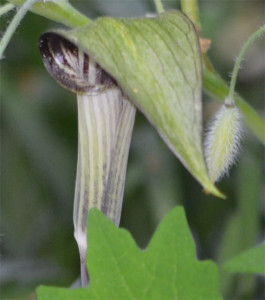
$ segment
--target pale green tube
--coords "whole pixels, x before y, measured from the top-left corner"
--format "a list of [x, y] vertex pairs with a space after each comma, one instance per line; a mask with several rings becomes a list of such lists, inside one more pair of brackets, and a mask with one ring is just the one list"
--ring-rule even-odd
[[135, 108], [122, 94], [120, 88], [112, 88], [102, 93], [95, 95], [77, 95], [78, 107], [78, 125], [79, 131], [77, 172], [74, 205], [74, 226], [75, 230], [74, 235], [79, 248], [81, 265], [81, 278], [82, 286], [87, 286], [86, 275], [87, 228], [87, 218], [88, 212], [93, 206], [101, 211], [118, 226], [120, 221], [120, 217], [122, 205], [128, 155], [135, 115]]

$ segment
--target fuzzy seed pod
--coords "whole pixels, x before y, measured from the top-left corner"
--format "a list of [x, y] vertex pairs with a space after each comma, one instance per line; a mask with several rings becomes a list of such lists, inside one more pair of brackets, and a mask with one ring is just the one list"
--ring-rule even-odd
[[237, 155], [239, 151], [241, 138], [241, 117], [238, 108], [234, 105], [233, 101], [226, 99], [225, 104], [221, 108], [215, 115], [209, 126], [206, 134], [204, 148], [205, 152], [205, 157], [208, 169], [210, 179], [214, 182], [218, 181], [226, 174], [227, 174], [230, 168], [234, 163], [236, 159]]

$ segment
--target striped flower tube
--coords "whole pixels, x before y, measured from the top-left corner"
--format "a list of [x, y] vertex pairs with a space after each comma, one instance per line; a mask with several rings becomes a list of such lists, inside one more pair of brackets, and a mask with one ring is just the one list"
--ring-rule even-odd
[[62, 85], [77, 94], [78, 112], [78, 156], [74, 205], [74, 235], [79, 248], [81, 265], [81, 285], [85, 287], [88, 283], [88, 277], [86, 267], [87, 235], [87, 217], [90, 209], [96, 207], [118, 226], [120, 221], [128, 155], [135, 115], [135, 108], [117, 84], [115, 80], [85, 53], [69, 41], [57, 34], [50, 32], [42, 35], [39, 42], [39, 46], [44, 64], [49, 73]]

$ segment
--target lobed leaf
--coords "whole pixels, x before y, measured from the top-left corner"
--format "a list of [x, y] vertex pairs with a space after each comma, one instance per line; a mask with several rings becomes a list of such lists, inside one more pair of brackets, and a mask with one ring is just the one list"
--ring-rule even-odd
[[86, 297], [90, 299], [201, 299], [221, 299], [218, 289], [218, 273], [216, 265], [210, 261], [199, 262], [196, 257], [194, 244], [187, 223], [183, 208], [177, 207], [170, 212], [162, 222], [156, 231], [147, 249], [143, 251], [139, 249], [129, 233], [123, 229], [119, 229], [101, 213], [95, 209], [90, 210], [88, 221], [88, 241], [89, 245], [87, 257], [87, 265], [91, 280], [88, 288], [71, 290], [59, 288], [39, 287], [37, 291], [39, 300], [57, 299], [82, 299]]

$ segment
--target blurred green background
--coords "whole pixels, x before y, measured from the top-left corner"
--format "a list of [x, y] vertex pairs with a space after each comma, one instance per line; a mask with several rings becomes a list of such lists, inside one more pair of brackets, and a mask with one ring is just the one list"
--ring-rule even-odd
[[[1, 61], [0, 93], [1, 97], [1, 217], [0, 240], [1, 246], [0, 299], [34, 299], [34, 288], [40, 284], [70, 286], [79, 275], [79, 257], [73, 234], [72, 214], [77, 152], [77, 116], [75, 95], [63, 89], [51, 78], [43, 67], [37, 45], [39, 36], [48, 29], [62, 26], [35, 15], [29, 13], [16, 32], [5, 53], [5, 59]], [[141, 247], [145, 247], [159, 222], [172, 207], [183, 204], [196, 244], [199, 259], [210, 258], [221, 262], [264, 240], [264, 148], [246, 128], [241, 153], [237, 164], [228, 176], [217, 185], [227, 196], [227, 201], [204, 195], [202, 189], [167, 148], [156, 132], [140, 113], [138, 112], [130, 151], [121, 226], [128, 229]], [[265, 1], [243, 1], [199, 1], [201, 19], [203, 27], [203, 37], [213, 40], [209, 54], [217, 70], [228, 83], [237, 53], [249, 35], [265, 22]], [[265, 39], [259, 39], [248, 52], [238, 79], [237, 90], [260, 114], [264, 116], [265, 88]], [[75, 0], [71, 3], [92, 18], [104, 15], [129, 17], [142, 16], [155, 10], [153, 2], [145, 0]], [[231, 276], [221, 271], [221, 287], [226, 299], [264, 299], [264, 278], [241, 275]], [[218, 107], [218, 103], [204, 95], [204, 122], [208, 120]], [[2, 35], [14, 12], [2, 17], [0, 30]], [[179, 1], [163, 1], [166, 9], [179, 7]]]

